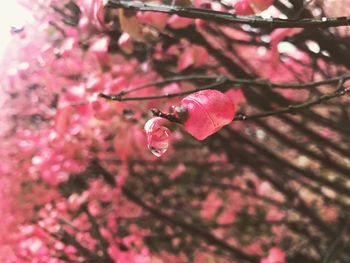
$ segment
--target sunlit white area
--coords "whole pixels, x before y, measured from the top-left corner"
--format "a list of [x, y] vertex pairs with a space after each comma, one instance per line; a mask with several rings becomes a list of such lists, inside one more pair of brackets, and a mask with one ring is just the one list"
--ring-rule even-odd
[[15, 0], [6, 1], [0, 9], [0, 59], [2, 59], [5, 51], [11, 40], [11, 28], [16, 29], [22, 28], [26, 22], [32, 19], [30, 12], [23, 7]]
[[24, 25], [29, 22], [33, 19], [29, 11], [23, 7], [15, 0], [10, 0], [2, 3], [4, 4], [0, 9], [0, 79], [0, 123], [1, 121], [0, 129], [0, 134], [7, 130], [7, 125], [2, 122], [2, 116], [7, 111], [5, 104], [6, 98], [3, 94], [4, 87], [3, 76], [8, 71], [8, 67], [7, 63], [8, 59], [5, 58], [5, 52], [8, 52], [11, 47], [12, 32], [16, 31], [23, 29]]

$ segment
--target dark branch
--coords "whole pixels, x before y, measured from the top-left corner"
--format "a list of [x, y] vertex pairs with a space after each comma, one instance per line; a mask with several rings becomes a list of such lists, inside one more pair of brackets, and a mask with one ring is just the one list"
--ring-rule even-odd
[[[163, 80], [146, 83], [141, 85], [122, 90], [118, 94], [110, 95], [104, 94], [102, 93], [98, 95], [101, 97], [110, 100], [121, 101], [142, 100], [161, 99], [165, 99], [187, 95], [201, 90], [210, 89], [215, 89], [220, 90], [224, 88], [228, 85], [233, 85], [233, 88], [245, 88], [249, 86], [253, 86], [277, 89], [300, 89], [315, 88], [322, 85], [332, 84], [337, 83], [341, 80], [346, 80], [350, 79], [350, 74], [345, 74], [343, 75], [318, 81], [302, 83], [287, 83], [271, 82], [267, 80], [257, 79], [241, 79], [239, 78], [231, 79], [225, 76], [213, 75], [214, 76], [198, 75], [183, 76], [168, 78]], [[154, 86], [162, 86], [169, 83], [189, 81], [192, 80], [213, 80], [217, 82], [207, 85], [200, 88], [176, 93], [158, 95], [137, 97], [123, 97], [123, 96], [132, 92]]]
[[[243, 252], [239, 249], [235, 247], [216, 237], [210, 233], [194, 225], [181, 220], [175, 218], [166, 214], [160, 210], [148, 204], [136, 195], [133, 191], [129, 190], [126, 186], [122, 186], [122, 191], [125, 196], [131, 201], [145, 210], [157, 218], [164, 222], [181, 228], [189, 233], [193, 235], [198, 236], [204, 239], [209, 243], [221, 248], [229, 252], [234, 256], [244, 261], [245, 262], [258, 262], [258, 258], [254, 255], [249, 255]], [[114, 178], [108, 171], [103, 168], [96, 159], [91, 165], [92, 170], [93, 169], [94, 173], [103, 175], [106, 178]], [[114, 186], [116, 184], [111, 182], [110, 185]]]
[[104, 256], [104, 262], [108, 263], [112, 263], [114, 262], [112, 258], [110, 256], [108, 252], [108, 249], [109, 245], [107, 240], [102, 236], [100, 232], [100, 228], [98, 224], [93, 216], [89, 211], [87, 206], [86, 205], [82, 206], [82, 209], [85, 213], [91, 224], [92, 231], [91, 232], [96, 239], [97, 240], [100, 242], [98, 243], [102, 248]]
[[174, 115], [173, 114], [169, 114], [161, 112], [160, 110], [156, 108], [152, 108], [151, 111], [152, 112], [154, 116], [160, 117], [168, 120], [172, 122], [181, 123], [182, 123], [182, 121]]
[[[344, 78], [340, 77], [341, 78], [334, 78], [326, 80], [304, 84], [298, 84], [299, 87], [304, 86], [311, 87], [327, 83], [331, 83], [335, 81], [339, 82], [337, 89], [333, 92], [325, 94], [314, 99], [309, 100], [299, 104], [294, 105], [290, 105], [286, 107], [280, 109], [268, 111], [251, 115], [239, 114], [233, 119], [236, 121], [241, 121], [252, 120], [266, 117], [288, 113], [293, 113], [300, 110], [312, 107], [316, 105], [320, 104], [338, 97], [344, 96], [350, 92], [350, 88], [343, 88]], [[159, 95], [139, 97], [128, 97], [124, 98], [119, 95], [111, 95], [99, 94], [99, 96], [109, 100], [125, 101], [128, 100], [144, 100], [159, 99], [168, 98], [186, 95], [198, 91], [208, 89], [215, 87], [220, 87], [224, 83], [231, 82], [225, 78], [223, 78], [222, 81], [212, 84], [203, 87], [198, 89], [175, 93], [163, 95]], [[172, 122], [182, 123], [175, 116], [161, 112], [159, 109], [151, 109], [153, 115], [167, 119]], [[271, 85], [277, 85], [276, 83]], [[269, 85], [267, 84], [261, 84], [264, 85]]]
[[127, 187], [122, 187], [123, 193], [128, 199], [144, 209], [149, 212], [154, 216], [162, 220], [163, 221], [182, 228], [192, 234], [200, 236], [206, 240], [207, 242], [217, 246], [232, 253], [232, 255], [244, 261], [251, 262], [258, 262], [258, 258], [255, 256], [246, 254], [240, 250], [230, 245], [224, 241], [219, 239], [213, 235], [203, 230], [185, 222], [172, 217], [165, 214], [159, 210], [147, 204], [131, 191]]
[[[204, 87], [199, 88], [176, 93], [172, 93], [160, 95], [147, 96], [137, 97], [124, 97], [122, 96], [126, 93], [122, 91], [118, 94], [114, 95], [108, 95], [101, 93], [98, 95], [101, 97], [109, 100], [120, 101], [135, 101], [146, 100], [159, 99], [163, 99], [177, 97], [187, 95], [193, 93], [197, 91], [209, 89], [217, 89], [219, 90], [225, 87], [228, 83], [226, 78], [224, 77], [215, 78], [217, 81], [211, 84], [203, 86]], [[146, 84], [142, 86], [145, 87]], [[139, 91], [140, 87], [138, 87]], [[134, 88], [133, 91], [135, 90]]]
[[323, 95], [314, 99], [295, 105], [290, 105], [286, 107], [276, 110], [268, 111], [252, 115], [247, 116], [249, 115], [240, 114], [236, 116], [234, 120], [239, 121], [253, 120], [256, 119], [261, 118], [288, 113], [293, 113], [300, 110], [312, 107], [338, 97], [344, 96], [344, 95], [349, 93], [350, 92], [350, 88], [343, 88], [343, 81], [340, 81], [340, 83], [338, 87], [334, 92], [326, 94]]
[[320, 28], [344, 26], [350, 25], [350, 16], [346, 17], [341, 17], [314, 19], [290, 19], [268, 18], [264, 18], [256, 16], [239, 16], [229, 13], [211, 10], [188, 7], [176, 6], [162, 5], [137, 1], [129, 1], [109, 0], [107, 7], [112, 8], [123, 8], [144, 11], [160, 12], [162, 13], [175, 14], [181, 17], [194, 18], [192, 19], [199, 18], [204, 20], [213, 21], [221, 23], [246, 24], [255, 27], [274, 29], [272, 28]]

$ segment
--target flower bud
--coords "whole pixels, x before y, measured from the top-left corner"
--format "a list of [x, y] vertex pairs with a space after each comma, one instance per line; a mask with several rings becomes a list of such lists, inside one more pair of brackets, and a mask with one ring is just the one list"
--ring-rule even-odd
[[187, 111], [187, 118], [183, 121], [183, 125], [186, 131], [199, 140], [202, 140], [219, 130], [233, 120], [235, 113], [235, 107], [231, 99], [221, 92], [216, 90], [204, 90], [189, 95], [182, 99], [181, 105], [185, 107]]

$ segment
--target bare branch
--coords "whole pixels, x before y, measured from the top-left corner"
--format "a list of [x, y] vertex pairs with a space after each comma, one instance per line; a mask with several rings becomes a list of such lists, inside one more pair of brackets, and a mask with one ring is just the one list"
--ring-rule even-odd
[[[123, 97], [124, 92], [123, 91], [118, 94], [114, 95], [108, 95], [101, 93], [98, 95], [101, 97], [109, 100], [120, 101], [137, 101], [144, 100], [161, 99], [177, 97], [187, 95], [193, 93], [197, 91], [209, 89], [216, 89], [220, 90], [221, 89], [228, 84], [227, 82], [227, 78], [223, 77], [224, 78], [214, 78], [219, 80], [211, 84], [203, 86], [204, 87], [199, 88], [176, 93], [172, 93], [160, 95], [147, 96], [137, 97]], [[142, 86], [145, 87], [145, 85]], [[139, 87], [138, 90], [140, 89]]]
[[338, 17], [328, 18], [324, 17], [320, 19], [290, 19], [268, 18], [264, 18], [256, 16], [239, 16], [230, 13], [198, 8], [166, 5], [162, 5], [150, 3], [146, 3], [139, 1], [135, 1], [109, 0], [107, 7], [112, 8], [123, 8], [144, 11], [160, 12], [162, 13], [175, 14], [181, 17], [194, 18], [192, 19], [199, 18], [204, 20], [213, 21], [220, 23], [245, 24], [255, 27], [275, 29], [273, 28], [321, 28], [345, 26], [350, 25], [350, 16], [344, 17]]
[[271, 116], [278, 115], [286, 113], [293, 113], [299, 110], [306, 109], [330, 100], [339, 97], [343, 96], [349, 93], [350, 92], [350, 88], [343, 88], [343, 86], [344, 80], [340, 80], [339, 83], [338, 87], [335, 91], [331, 93], [325, 94], [314, 99], [295, 105], [290, 105], [286, 107], [276, 110], [268, 111], [248, 116], [243, 114], [240, 114], [236, 116], [234, 120], [239, 121], [253, 120], [256, 119]]
[[[142, 100], [161, 99], [165, 99], [187, 95], [201, 90], [212, 89], [222, 90], [223, 88], [227, 89], [227, 85], [233, 85], [233, 88], [245, 88], [249, 86], [253, 86], [277, 89], [301, 89], [314, 88], [323, 85], [338, 83], [342, 79], [343, 81], [350, 79], [350, 74], [345, 74], [343, 75], [318, 81], [303, 83], [287, 83], [271, 82], [267, 80], [257, 79], [241, 79], [239, 78], [231, 79], [225, 76], [215, 75], [210, 76], [202, 75], [198, 75], [182, 76], [164, 79], [165, 80], [156, 81], [125, 89], [114, 95], [109, 95], [101, 93], [99, 96], [109, 100], [122, 101]], [[163, 94], [159, 95], [136, 97], [124, 97], [126, 94], [153, 86], [162, 86], [169, 83], [189, 81], [191, 80], [212, 80], [217, 81], [212, 84], [206, 85], [200, 88], [185, 91], [176, 93]]]

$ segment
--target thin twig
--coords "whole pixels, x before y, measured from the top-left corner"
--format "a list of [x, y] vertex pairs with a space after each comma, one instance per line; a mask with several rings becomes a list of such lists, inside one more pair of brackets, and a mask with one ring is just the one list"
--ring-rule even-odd
[[[248, 86], [254, 86], [270, 88], [275, 89], [300, 89], [315, 88], [322, 85], [333, 84], [339, 82], [342, 78], [344, 81], [350, 79], [350, 74], [345, 74], [343, 75], [318, 81], [309, 82], [305, 83], [287, 83], [271, 82], [267, 80], [257, 79], [238, 79], [240, 78], [231, 79], [225, 76], [215, 75], [210, 76], [202, 75], [179, 76], [179, 77], [168, 78], [163, 80], [146, 83], [138, 86], [128, 88], [123, 90], [118, 93], [113, 95], [109, 95], [101, 93], [99, 96], [109, 100], [122, 101], [140, 100], [163, 99], [171, 98], [176, 97], [187, 95], [193, 93], [197, 91], [208, 89], [219, 89], [228, 85], [233, 85], [233, 88], [244, 88]], [[146, 88], [153, 86], [162, 86], [174, 82], [179, 82], [188, 81], [191, 80], [213, 80], [217, 82], [204, 86], [200, 88], [190, 90], [176, 93], [165, 94], [149, 96], [135, 97], [124, 97], [126, 94]], [[222, 85], [225, 83], [225, 86]]]
[[122, 96], [135, 91], [142, 90], [142, 89], [154, 86], [162, 86], [171, 83], [188, 81], [197, 80], [215, 80], [221, 77], [220, 76], [216, 76], [196, 75], [191, 75], [189, 76], [181, 76], [173, 77], [165, 79], [158, 81], [151, 82], [136, 86], [125, 89], [118, 93], [116, 96]]
[[271, 116], [278, 115], [286, 113], [293, 113], [299, 110], [311, 107], [322, 103], [335, 98], [343, 96], [348, 93], [350, 92], [350, 88], [343, 88], [344, 79], [343, 81], [343, 79], [339, 81], [339, 84], [337, 88], [334, 92], [326, 94], [323, 95], [314, 99], [295, 105], [290, 105], [286, 107], [276, 110], [268, 111], [252, 115], [247, 116], [249, 115], [241, 114], [237, 115], [234, 120], [239, 121], [243, 121], [256, 119]]
[[151, 111], [154, 116], [160, 117], [168, 120], [172, 122], [181, 123], [182, 123], [182, 121], [174, 115], [172, 114], [163, 113], [163, 112], [156, 108], [152, 108]]
[[219, 80], [214, 83], [207, 85], [197, 89], [194, 89], [176, 93], [172, 93], [160, 95], [147, 96], [137, 97], [123, 97], [124, 92], [114, 95], [109, 95], [101, 93], [98, 95], [101, 97], [109, 100], [120, 101], [135, 101], [146, 100], [161, 99], [177, 97], [187, 95], [195, 92], [198, 91], [209, 89], [220, 89], [225, 84], [227, 84], [227, 79], [225, 78], [219, 78]]

